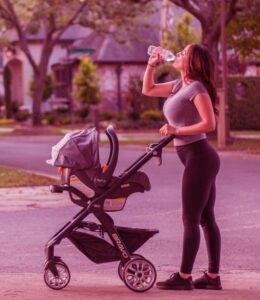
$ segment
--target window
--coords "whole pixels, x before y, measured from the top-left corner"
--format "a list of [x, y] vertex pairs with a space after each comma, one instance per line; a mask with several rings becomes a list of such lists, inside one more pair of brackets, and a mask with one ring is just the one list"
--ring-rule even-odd
[[53, 70], [55, 79], [55, 83], [54, 94], [57, 98], [67, 98], [68, 96], [68, 67], [67, 69], [65, 65], [55, 65], [54, 67], [53, 65]]

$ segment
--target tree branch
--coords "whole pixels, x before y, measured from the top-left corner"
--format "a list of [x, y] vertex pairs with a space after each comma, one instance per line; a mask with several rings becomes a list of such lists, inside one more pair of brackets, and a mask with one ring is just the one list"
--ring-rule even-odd
[[26, 35], [23, 29], [15, 12], [12, 3], [8, 0], [4, 0], [5, 3], [7, 8], [8, 13], [10, 17], [10, 20], [8, 20], [12, 23], [16, 30], [21, 44], [21, 48], [22, 48], [25, 54], [30, 62], [35, 73], [38, 72], [38, 68], [36, 63], [32, 56], [28, 46], [28, 41], [27, 43]]
[[237, 6], [236, 5], [238, 1], [239, 0], [232, 0], [229, 6], [228, 12], [226, 14], [226, 25], [228, 25], [228, 24], [234, 16], [239, 10]]
[[7, 21], [11, 22], [9, 21], [11, 21], [11, 17], [8, 11], [9, 10], [6, 10], [4, 6], [0, 4], [0, 12], [2, 13], [1, 16], [1, 17]]
[[79, 15], [82, 10], [86, 7], [87, 3], [87, 1], [83, 1], [83, 2], [79, 8], [72, 17], [67, 23], [67, 24], [59, 28], [59, 29], [55, 31], [58, 32], [56, 36], [52, 41], [50, 47], [54, 47], [57, 42], [62, 35], [66, 30], [66, 29], [72, 25]]
[[193, 5], [192, 6], [192, 1], [188, 0], [169, 0], [173, 3], [178, 6], [183, 8], [189, 12], [194, 16], [202, 23], [204, 24], [206, 21], [202, 12]]

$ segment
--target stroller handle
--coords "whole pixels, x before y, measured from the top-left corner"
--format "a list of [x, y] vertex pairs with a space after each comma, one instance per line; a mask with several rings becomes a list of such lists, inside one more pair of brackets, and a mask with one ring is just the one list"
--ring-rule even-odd
[[117, 136], [114, 129], [112, 125], [111, 125], [106, 128], [105, 132], [109, 140], [110, 146], [110, 150], [109, 157], [104, 169], [103, 169], [102, 173], [99, 174], [96, 179], [96, 182], [99, 187], [105, 186], [109, 181], [111, 179], [116, 167], [118, 159], [119, 151], [119, 145]]

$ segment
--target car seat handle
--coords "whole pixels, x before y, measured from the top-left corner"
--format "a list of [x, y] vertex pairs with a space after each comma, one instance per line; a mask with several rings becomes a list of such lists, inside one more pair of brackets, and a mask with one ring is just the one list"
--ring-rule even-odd
[[108, 160], [106, 164], [101, 173], [97, 176], [96, 181], [97, 185], [100, 187], [105, 186], [110, 180], [111, 179], [117, 164], [119, 152], [119, 145], [117, 136], [115, 131], [112, 125], [111, 125], [106, 128], [105, 132], [109, 140], [110, 146], [110, 151]]

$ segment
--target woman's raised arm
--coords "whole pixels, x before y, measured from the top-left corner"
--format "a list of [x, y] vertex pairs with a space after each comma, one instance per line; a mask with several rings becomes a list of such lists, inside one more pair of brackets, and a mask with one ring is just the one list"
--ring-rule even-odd
[[158, 84], [155, 84], [154, 79], [154, 71], [156, 67], [157, 63], [161, 61], [160, 50], [158, 50], [155, 54], [151, 55], [148, 61], [147, 67], [144, 75], [142, 92], [144, 95], [158, 97], [168, 97], [170, 94], [173, 88], [173, 83], [171, 82], [162, 83]]

